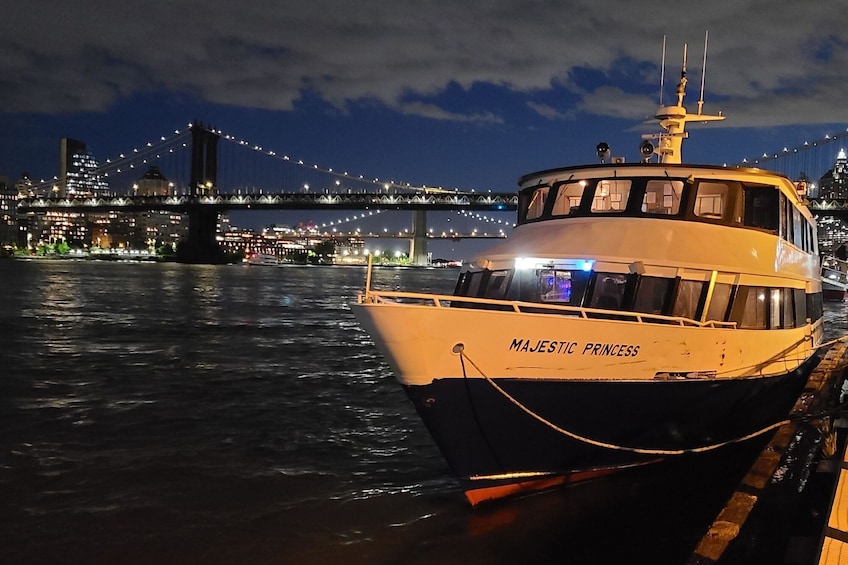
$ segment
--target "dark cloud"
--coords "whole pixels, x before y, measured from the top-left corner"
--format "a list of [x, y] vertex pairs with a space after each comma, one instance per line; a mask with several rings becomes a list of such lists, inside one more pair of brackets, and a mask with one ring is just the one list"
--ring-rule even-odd
[[[704, 30], [710, 30], [707, 90], [707, 104], [734, 115], [733, 125], [784, 124], [847, 121], [848, 109], [841, 101], [848, 85], [844, 2], [814, 3], [780, 3], [752, 0], [721, 4], [701, 2], [658, 3], [575, 1], [495, 1], [478, 3], [437, 0], [419, 3], [327, 0], [291, 3], [262, 0], [241, 3], [217, 0], [178, 0], [132, 3], [97, 0], [23, 2], [0, 0], [5, 29], [0, 39], [0, 107], [4, 112], [58, 113], [104, 111], [131, 94], [161, 90], [190, 94], [213, 103], [276, 110], [290, 110], [308, 90], [342, 111], [353, 102], [376, 101], [397, 112], [442, 120], [500, 123], [504, 119], [494, 107], [461, 112], [441, 105], [438, 98], [452, 84], [469, 92], [475, 85], [489, 84], [526, 95], [528, 106], [544, 117], [557, 120], [582, 112], [612, 117], [639, 118], [655, 106], [662, 36], [668, 35], [668, 83], [676, 82], [682, 43], [688, 40], [691, 86], [699, 87]], [[557, 87], [579, 94], [578, 102], [561, 107], [533, 97]], [[592, 71], [593, 85], [581, 80], [580, 71]], [[616, 84], [625, 75], [630, 84]]]

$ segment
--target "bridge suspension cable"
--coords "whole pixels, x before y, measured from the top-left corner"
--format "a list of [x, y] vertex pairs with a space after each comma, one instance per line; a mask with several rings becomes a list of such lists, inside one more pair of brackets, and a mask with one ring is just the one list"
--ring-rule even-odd
[[833, 167], [837, 153], [830, 150], [830, 145], [838, 141], [843, 141], [842, 150], [848, 142], [848, 127], [844, 132], [836, 135], [828, 135], [817, 141], [807, 142], [792, 148], [786, 147], [776, 152], [768, 152], [759, 157], [751, 159], [744, 159], [735, 166], [748, 167], [757, 167], [781, 173], [793, 180], [799, 180], [803, 177], [809, 180], [817, 180]]

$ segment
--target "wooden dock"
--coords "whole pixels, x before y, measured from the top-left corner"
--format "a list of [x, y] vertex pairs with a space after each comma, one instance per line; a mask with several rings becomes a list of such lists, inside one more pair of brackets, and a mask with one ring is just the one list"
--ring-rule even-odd
[[840, 406], [840, 391], [848, 365], [848, 344], [837, 342], [826, 351], [822, 360], [809, 377], [807, 385], [790, 413], [790, 420], [780, 428], [760, 454], [698, 544], [686, 565], [749, 565], [762, 563], [772, 565], [848, 565], [848, 464], [845, 453], [846, 420], [838, 418]]

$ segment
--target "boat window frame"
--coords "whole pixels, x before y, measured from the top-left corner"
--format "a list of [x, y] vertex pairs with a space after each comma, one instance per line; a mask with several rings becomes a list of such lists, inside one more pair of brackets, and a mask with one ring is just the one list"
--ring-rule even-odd
[[[635, 283], [632, 302], [630, 309], [634, 312], [661, 315], [666, 315], [670, 310], [672, 302], [676, 295], [677, 287], [675, 279], [670, 277], [655, 276], [649, 275], [639, 275]], [[638, 305], [639, 301], [642, 296], [642, 290], [647, 287], [646, 281], [663, 284], [665, 287], [661, 292], [652, 294], [652, 302], [660, 299], [659, 308], [652, 310], [638, 309]]]
[[[690, 187], [691, 195], [691, 202], [687, 203], [686, 214], [686, 220], [712, 224], [725, 225], [744, 226], [743, 218], [744, 212], [744, 197], [742, 185], [740, 181], [723, 178], [715, 178], [709, 177], [701, 178], [695, 177]], [[698, 193], [702, 185], [723, 185], [727, 186], [726, 200], [720, 216], [716, 217], [708, 216], [706, 212], [696, 212], [695, 208], [698, 201]]]
[[[580, 202], [588, 201], [589, 206], [588, 213], [591, 215], [608, 215], [621, 216], [626, 215], [631, 212], [634, 190], [634, 185], [638, 185], [642, 178], [624, 177], [620, 177], [613, 175], [612, 177], [604, 176], [596, 179], [592, 186], [591, 198], [586, 195], [586, 191], [584, 188], [584, 199]], [[607, 195], [599, 195], [598, 191], [602, 189], [603, 183], [608, 183], [613, 184], [617, 190], [621, 183], [626, 183], [626, 191], [622, 193], [617, 191], [615, 193], [611, 190]], [[602, 199], [610, 206], [605, 209], [596, 209], [595, 206], [598, 199]], [[612, 207], [614, 202], [618, 202], [620, 207], [617, 210]], [[612, 197], [617, 196], [623, 196], [622, 199], [616, 200]], [[623, 205], [619, 203], [623, 201]]]
[[[487, 270], [489, 274], [485, 279], [485, 286], [477, 293], [481, 296], [479, 297], [500, 300], [507, 298], [508, 291], [514, 274], [514, 269], [505, 269]], [[492, 282], [496, 279], [501, 279], [501, 282], [497, 289], [497, 293], [493, 293]]]
[[[733, 283], [725, 282], [715, 282], [712, 294], [710, 298], [710, 303], [706, 306], [706, 316], [703, 321], [711, 321], [724, 322], [728, 320], [730, 308], [733, 302], [735, 286]], [[720, 313], [715, 311], [720, 309]]]
[[[674, 218], [681, 217], [685, 212], [687, 199], [689, 192], [687, 179], [667, 177], [646, 177], [644, 182], [640, 183], [637, 187], [640, 193], [639, 204], [639, 212], [646, 217], [657, 217]], [[649, 192], [648, 187], [652, 182], [660, 182], [672, 185], [672, 195], [665, 195], [665, 186], [662, 193], [663, 202], [659, 209], [666, 208], [665, 203], [666, 198], [672, 198], [672, 212], [651, 211], [644, 209], [647, 204], [645, 200]], [[678, 196], [674, 191], [673, 185], [680, 182], [680, 191]], [[676, 209], [674, 209], [674, 197], [677, 196]]]
[[[578, 179], [571, 178], [555, 182], [552, 186], [553, 196], [549, 194], [548, 198], [552, 203], [545, 219], [554, 219], [578, 216], [584, 213], [587, 199], [588, 189], [592, 183], [592, 179]], [[566, 185], [574, 185], [572, 184], [582, 185], [582, 190], [580, 200], [576, 206], [570, 206], [568, 214], [554, 214], [554, 210], [559, 199], [561, 188]]]
[[[741, 184], [744, 198], [743, 207], [743, 226], [764, 231], [776, 235], [780, 234], [783, 221], [783, 217], [780, 197], [785, 196], [775, 185], [746, 182]], [[765, 206], [761, 205], [764, 201]]]
[[[551, 183], [540, 182], [534, 185], [522, 188], [519, 192], [518, 197], [518, 218], [517, 225], [521, 225], [525, 223], [529, 223], [546, 220], [546, 208], [550, 199], [550, 191], [552, 187]], [[542, 212], [539, 216], [529, 219], [527, 218], [530, 204], [536, 191], [546, 187], [548, 188], [548, 195], [544, 206]]]

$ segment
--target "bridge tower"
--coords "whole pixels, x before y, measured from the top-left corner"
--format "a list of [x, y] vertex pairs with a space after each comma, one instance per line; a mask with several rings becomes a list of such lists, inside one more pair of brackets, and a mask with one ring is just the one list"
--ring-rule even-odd
[[[178, 260], [185, 263], [215, 264], [223, 262], [224, 255], [215, 238], [219, 214], [218, 210], [209, 205], [195, 204], [188, 209], [189, 225], [188, 240], [179, 244], [177, 252]], [[191, 197], [214, 196], [217, 191], [217, 146], [220, 134], [205, 127], [202, 123], [194, 122], [191, 133], [192, 139], [190, 182]]]
[[418, 209], [413, 212], [414, 216], [413, 223], [413, 237], [410, 243], [410, 252], [409, 257], [412, 264], [422, 266], [428, 265], [427, 232], [427, 214], [425, 209]]
[[205, 127], [202, 123], [194, 122], [191, 129], [192, 143], [192, 152], [190, 178], [191, 196], [213, 195], [217, 189], [217, 145], [219, 138], [219, 134]]

